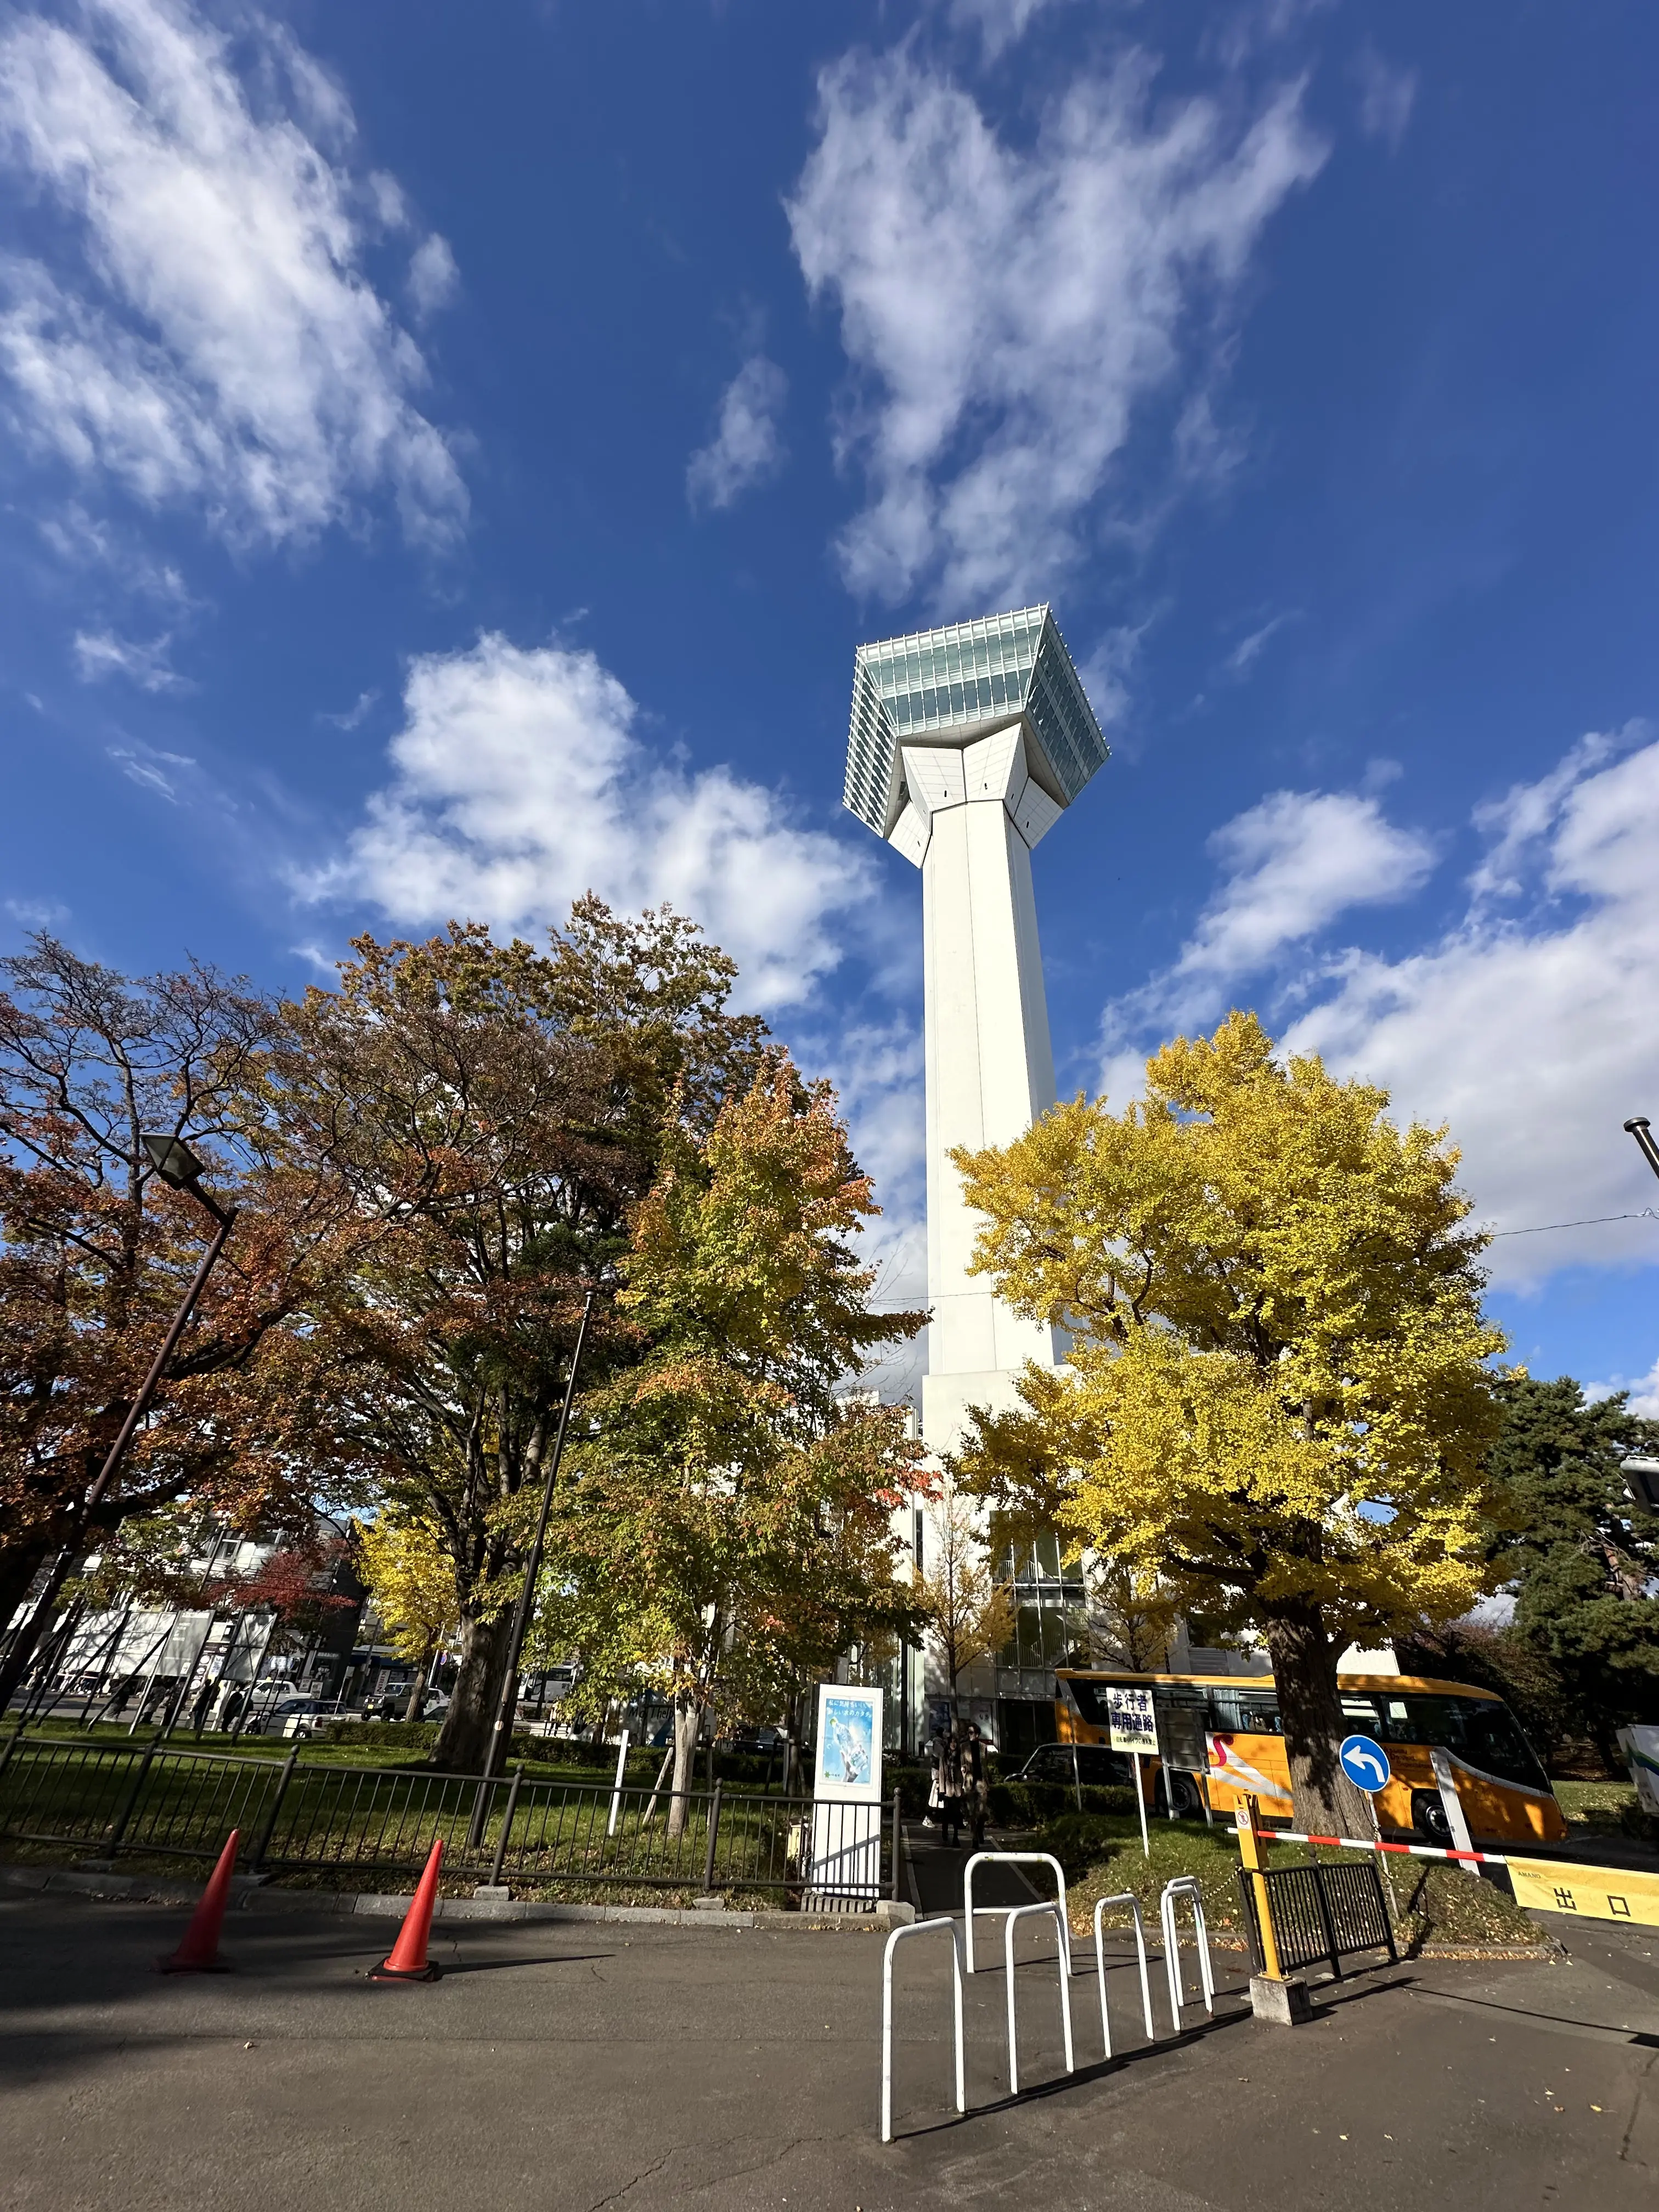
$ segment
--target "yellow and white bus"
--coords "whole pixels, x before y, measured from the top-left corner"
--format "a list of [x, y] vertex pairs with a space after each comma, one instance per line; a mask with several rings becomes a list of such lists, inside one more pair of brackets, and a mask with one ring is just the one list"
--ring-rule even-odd
[[[1541, 1764], [1501, 1697], [1473, 1685], [1412, 1676], [1339, 1675], [1343, 1715], [1350, 1732], [1369, 1735], [1385, 1746], [1392, 1778], [1374, 1800], [1382, 1833], [1447, 1845], [1452, 1841], [1429, 1754], [1437, 1747], [1449, 1754], [1456, 1773], [1459, 1794], [1474, 1842], [1545, 1844], [1564, 1840], [1568, 1828]], [[1146, 1762], [1155, 1776], [1157, 1802], [1185, 1814], [1202, 1812], [1204, 1790], [1212, 1813], [1229, 1817], [1241, 1796], [1255, 1795], [1265, 1819], [1289, 1825], [1293, 1820], [1288, 1766], [1274, 1677], [1062, 1670], [1056, 1676], [1056, 1729], [1060, 1744], [1097, 1747], [1088, 1764], [1104, 1779], [1097, 1749], [1110, 1747], [1105, 1690], [1117, 1685], [1152, 1687], [1164, 1758]], [[1132, 1778], [1126, 1756], [1121, 1779]]]

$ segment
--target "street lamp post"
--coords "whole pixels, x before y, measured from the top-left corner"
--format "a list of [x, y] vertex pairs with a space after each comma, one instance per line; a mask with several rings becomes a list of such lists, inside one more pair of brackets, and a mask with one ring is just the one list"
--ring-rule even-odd
[[67, 1542], [60, 1551], [33, 1615], [18, 1634], [0, 1669], [0, 1711], [4, 1711], [22, 1676], [95, 1510], [109, 1490], [136, 1430], [150, 1407], [163, 1373], [237, 1218], [236, 1208], [222, 1206], [200, 1184], [203, 1164], [178, 1135], [144, 1133], [140, 1140], [155, 1170], [172, 1188], [187, 1190], [212, 1216], [218, 1225], [94, 1480], [78, 1508]]
[[1659, 1177], [1659, 1147], [1652, 1136], [1650, 1119], [1644, 1115], [1628, 1118], [1623, 1124], [1624, 1129], [1633, 1136], [1646, 1161], [1656, 1175]]

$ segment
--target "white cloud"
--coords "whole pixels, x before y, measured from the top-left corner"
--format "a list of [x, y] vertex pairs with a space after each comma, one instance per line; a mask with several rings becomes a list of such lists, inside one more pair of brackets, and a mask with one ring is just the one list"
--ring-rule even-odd
[[198, 764], [192, 758], [138, 744], [129, 747], [110, 747], [107, 753], [131, 781], [176, 805], [179, 800], [179, 770], [193, 770]]
[[788, 383], [783, 371], [764, 356], [756, 355], [746, 361], [724, 394], [717, 432], [711, 443], [693, 455], [687, 471], [687, 492], [692, 507], [730, 507], [741, 494], [769, 480], [778, 473], [786, 456], [779, 427]]
[[1655, 1364], [1644, 1376], [1635, 1377], [1616, 1377], [1605, 1381], [1585, 1382], [1583, 1387], [1586, 1399], [1593, 1402], [1606, 1398], [1622, 1389], [1629, 1393], [1627, 1411], [1646, 1419], [1659, 1420], [1659, 1359]]
[[193, 687], [171, 666], [168, 657], [172, 642], [171, 635], [164, 633], [149, 642], [122, 638], [110, 630], [76, 633], [72, 643], [81, 680], [90, 684], [118, 674], [149, 693], [182, 692]]
[[334, 713], [322, 712], [316, 717], [319, 720], [344, 732], [350, 732], [360, 726], [380, 698], [378, 688], [362, 691], [350, 709]]
[[[1293, 1024], [1284, 1042], [1388, 1085], [1401, 1110], [1449, 1127], [1464, 1152], [1463, 1179], [1482, 1217], [1501, 1231], [1640, 1211], [1654, 1203], [1652, 1176], [1620, 1124], [1659, 1102], [1659, 1031], [1650, 1017], [1659, 959], [1659, 901], [1654, 897], [1654, 853], [1659, 847], [1659, 743], [1649, 741], [1621, 760], [1607, 761], [1618, 741], [1575, 747], [1576, 775], [1564, 783], [1560, 772], [1516, 791], [1486, 820], [1499, 827], [1528, 816], [1535, 796], [1547, 793], [1547, 819], [1537, 823], [1525, 879], [1516, 881], [1512, 846], [1507, 878], [1521, 912], [1494, 911], [1482, 870], [1465, 920], [1431, 949], [1392, 962], [1354, 952], [1345, 959], [1334, 993]], [[1632, 1264], [1659, 1260], [1659, 1229], [1639, 1220], [1498, 1240], [1487, 1258], [1496, 1280], [1524, 1285], [1566, 1264]]]
[[70, 917], [69, 908], [56, 901], [9, 897], [3, 902], [5, 911], [12, 919], [31, 931], [49, 930], [59, 927]]
[[1168, 980], [1174, 996], [1213, 1003], [1234, 980], [1259, 973], [1285, 950], [1305, 943], [1351, 907], [1397, 902], [1421, 887], [1434, 866], [1434, 846], [1425, 836], [1389, 823], [1374, 798], [1347, 794], [1278, 792], [1266, 798], [1212, 836], [1208, 848], [1227, 869], [1226, 881], [1206, 907]]
[[626, 910], [665, 901], [697, 920], [740, 963], [745, 1003], [762, 1009], [802, 1000], [840, 958], [842, 941], [874, 893], [874, 865], [859, 845], [797, 825], [780, 795], [722, 765], [690, 772], [642, 744], [635, 732], [638, 709], [623, 686], [588, 651], [520, 647], [494, 633], [465, 651], [415, 659], [405, 683], [404, 726], [390, 745], [394, 779], [372, 799], [343, 857], [297, 883], [303, 896], [366, 901], [403, 925], [438, 925], [452, 917], [480, 919], [502, 933], [563, 921], [571, 900], [590, 889]]
[[424, 321], [452, 302], [459, 290], [459, 271], [451, 246], [441, 235], [434, 232], [423, 240], [411, 258], [408, 278], [410, 295], [417, 314]]
[[368, 495], [390, 489], [411, 538], [442, 540], [462, 521], [466, 497], [445, 440], [412, 403], [425, 365], [362, 270], [363, 222], [374, 196], [345, 167], [353, 124], [343, 94], [286, 33], [254, 15], [240, 19], [252, 55], [245, 77], [236, 74], [228, 40], [181, 0], [82, 0], [74, 26], [19, 14], [0, 39], [0, 157], [67, 222], [74, 249], [56, 269], [16, 254], [0, 261], [0, 372], [21, 436], [88, 477], [105, 474], [144, 505], [192, 507], [214, 532], [235, 544], [299, 542], [351, 515]]
[[987, 59], [993, 59], [1023, 37], [1035, 18], [1056, 0], [949, 0], [949, 19], [954, 26], [977, 32]]
[[1237, 678], [1246, 675], [1278, 631], [1295, 618], [1294, 611], [1288, 611], [1273, 617], [1245, 636], [1228, 655], [1225, 665], [1228, 672]]
[[1212, 365], [1223, 348], [1226, 306], [1267, 221], [1292, 189], [1317, 173], [1325, 152], [1303, 118], [1300, 86], [1282, 88], [1239, 127], [1216, 101], [1196, 96], [1152, 109], [1152, 64], [1143, 56], [1075, 82], [1046, 114], [1029, 151], [1000, 137], [973, 97], [905, 45], [878, 57], [854, 52], [823, 71], [817, 140], [787, 208], [794, 247], [811, 293], [838, 305], [843, 345], [860, 381], [860, 398], [844, 427], [841, 452], [866, 471], [871, 500], [842, 535], [839, 553], [851, 588], [895, 600], [928, 582], [941, 602], [973, 606], [1036, 593], [1080, 549], [1086, 512], [1105, 485], [1139, 402], [1181, 383], [1195, 354]]
[[1388, 62], [1368, 43], [1358, 56], [1354, 71], [1359, 88], [1359, 118], [1361, 131], [1368, 137], [1385, 143], [1391, 152], [1397, 150], [1406, 131], [1415, 101], [1418, 82], [1416, 72]]
[[[1300, 1011], [1279, 1036], [1285, 1052], [1318, 1052], [1334, 1069], [1386, 1085], [1399, 1115], [1449, 1126], [1479, 1218], [1498, 1232], [1583, 1223], [1543, 1235], [1498, 1236], [1486, 1258], [1495, 1282], [1525, 1288], [1563, 1266], [1659, 1263], [1659, 1224], [1599, 1220], [1653, 1206], [1652, 1176], [1621, 1125], [1631, 1114], [1659, 1110], [1659, 1031], [1650, 1017], [1659, 963], [1659, 901], [1653, 896], [1654, 852], [1659, 846], [1659, 743], [1639, 724], [1580, 741], [1553, 772], [1479, 810], [1474, 819], [1491, 848], [1470, 878], [1463, 916], [1424, 950], [1390, 958], [1354, 948], [1324, 957], [1310, 974], [1305, 958], [1280, 961], [1351, 905], [1401, 896], [1426, 872], [1431, 848], [1382, 822], [1370, 799], [1280, 793], [1228, 825], [1212, 845], [1231, 871], [1176, 964], [1108, 1010], [1102, 1087], [1119, 1103], [1138, 1091], [1143, 1053], [1183, 1023], [1212, 1018], [1251, 977], [1256, 1002], [1269, 1010], [1289, 984]], [[1324, 824], [1328, 861], [1301, 860], [1302, 828]]]

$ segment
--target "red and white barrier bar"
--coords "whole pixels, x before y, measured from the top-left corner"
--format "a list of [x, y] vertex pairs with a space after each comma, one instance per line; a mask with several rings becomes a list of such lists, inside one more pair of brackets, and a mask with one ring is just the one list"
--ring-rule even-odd
[[1510, 1865], [1508, 1855], [1403, 1844], [1375, 1838], [1360, 1839], [1264, 1828], [1258, 1831], [1264, 1843], [1291, 1843], [1412, 1856], [1437, 1860], [1501, 1865]]

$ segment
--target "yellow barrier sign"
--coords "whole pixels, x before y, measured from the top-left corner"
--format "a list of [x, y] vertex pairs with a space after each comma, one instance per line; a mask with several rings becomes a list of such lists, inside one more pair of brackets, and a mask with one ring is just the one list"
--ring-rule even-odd
[[1513, 1856], [1507, 1863], [1516, 1900], [1523, 1908], [1659, 1928], [1659, 1874]]

